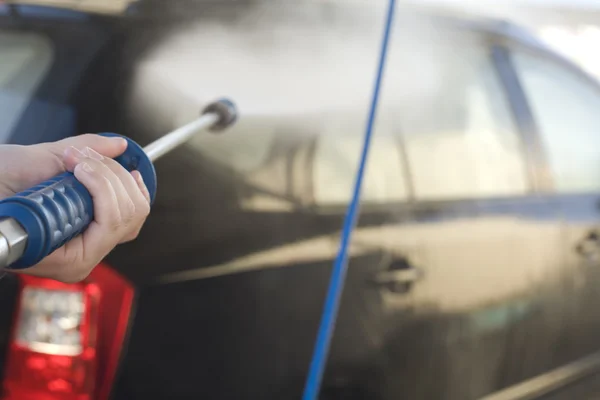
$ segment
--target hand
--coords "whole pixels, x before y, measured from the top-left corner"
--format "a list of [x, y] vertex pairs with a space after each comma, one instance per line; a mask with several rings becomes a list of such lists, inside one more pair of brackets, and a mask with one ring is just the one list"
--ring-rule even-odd
[[117, 245], [135, 239], [138, 235], [150, 211], [150, 196], [139, 172], [135, 171], [130, 173], [112, 159], [124, 153], [128, 144], [123, 138], [109, 138], [97, 135], [86, 134], [51, 143], [46, 143], [29, 146], [0, 145], [0, 199], [10, 196], [27, 189], [65, 171], [74, 172], [75, 177], [88, 189], [94, 201], [94, 219], [85, 232], [58, 249], [37, 265], [15, 272], [19, 272], [69, 283], [78, 282], [86, 278], [95, 266]]

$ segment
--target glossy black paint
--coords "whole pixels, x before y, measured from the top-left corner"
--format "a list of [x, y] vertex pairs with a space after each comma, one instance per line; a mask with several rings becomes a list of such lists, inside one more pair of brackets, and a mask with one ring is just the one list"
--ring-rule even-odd
[[[600, 318], [589, 306], [598, 303], [598, 246], [591, 232], [598, 228], [600, 195], [554, 196], [536, 123], [509, 58], [512, 47], [526, 47], [557, 63], [557, 57], [529, 36], [502, 24], [460, 24], [489, 43], [490, 56], [506, 97], [527, 152], [529, 192], [521, 196], [444, 201], [417, 202], [408, 177], [409, 201], [363, 208], [355, 237], [348, 276], [321, 399], [474, 399], [524, 381], [596, 351]], [[156, 205], [139, 239], [116, 250], [107, 261], [137, 285], [140, 297], [114, 395], [114, 399], [296, 399], [300, 396], [309, 361], [345, 206], [320, 209], [311, 206], [312, 180], [302, 180], [300, 199], [256, 187], [243, 175], [187, 146], [173, 152], [157, 165], [159, 187]], [[130, 93], [141, 62], [172, 32], [215, 19], [234, 26], [253, 5], [187, 8], [190, 2], [147, 2], [140, 11], [122, 19], [100, 18], [81, 24], [43, 22], [55, 43], [87, 48], [87, 53], [66, 52], [85, 73], [81, 78], [59, 62], [38, 97], [53, 96], [51, 103], [68, 104], [76, 111], [78, 126], [61, 132], [117, 131], [145, 144], [173, 123], [161, 115], [132, 115]], [[320, 130], [306, 129], [311, 132], [289, 141], [284, 128], [279, 135], [284, 139], [273, 152], [289, 166], [303, 150], [308, 153], [305, 169], [310, 167]], [[294, 205], [289, 211], [251, 211], [240, 206], [241, 201], [259, 193], [281, 198]], [[39, 132], [28, 125], [41, 119], [26, 116], [13, 140], [22, 143], [56, 139], [56, 132], [29, 137], [23, 132]], [[292, 166], [283, 175], [274, 167], [265, 170], [289, 189], [297, 184]], [[381, 285], [377, 278], [395, 271], [406, 272], [396, 283]], [[87, 33], [59, 36], [71, 29]], [[74, 36], [97, 44], [83, 46]], [[245, 20], [251, 30], [262, 23]], [[248, 255], [259, 257], [239, 267]], [[36, 21], [25, 24], [25, 29], [36, 29]], [[290, 118], [287, 127], [302, 125]], [[198, 275], [173, 275], [188, 271]]]

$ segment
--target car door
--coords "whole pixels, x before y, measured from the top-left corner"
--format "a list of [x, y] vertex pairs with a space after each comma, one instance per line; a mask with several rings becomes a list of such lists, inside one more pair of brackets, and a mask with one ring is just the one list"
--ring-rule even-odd
[[[134, 22], [131, 37], [116, 46], [132, 69], [131, 76], [123, 76], [121, 67], [116, 68], [119, 79], [129, 79], [127, 111], [131, 124], [117, 128], [143, 144], [187, 119], [196, 118], [205, 100], [225, 94], [237, 102], [241, 117], [235, 127], [221, 135], [200, 135], [156, 164], [160, 185], [154, 210], [138, 240], [113, 252], [108, 261], [139, 286], [139, 299], [121, 375], [115, 388], [115, 398], [232, 399], [292, 399], [300, 397], [337, 242], [335, 233], [340, 229], [346, 204], [330, 215], [316, 214], [311, 207], [306, 178], [311, 167], [311, 139], [322, 131], [324, 110], [349, 109], [365, 117], [381, 25], [370, 25], [358, 18], [360, 30], [352, 20], [330, 26], [323, 5], [308, 2], [241, 14], [239, 23], [230, 20], [238, 6], [224, 4], [213, 18], [199, 12], [192, 22], [174, 17], [162, 24]], [[344, 174], [351, 180], [355, 170], [347, 169]], [[377, 256], [366, 253], [359, 256], [377, 260]], [[89, 130], [97, 131], [97, 117]], [[359, 5], [360, 12], [372, 8]], [[363, 133], [358, 124], [353, 132]]]
[[553, 179], [552, 195], [560, 205], [567, 231], [562, 244], [568, 260], [568, 267], [562, 274], [560, 281], [550, 288], [549, 295], [562, 303], [566, 311], [560, 341], [554, 350], [556, 366], [576, 361], [599, 351], [600, 315], [596, 310], [600, 299], [600, 248], [599, 244], [600, 212], [600, 102], [600, 87], [597, 81], [570, 64], [556, 57], [552, 58], [528, 48], [516, 47], [511, 50], [513, 64], [534, 117], [546, 160], [546, 167]]
[[[333, 342], [325, 388], [334, 400], [353, 388], [358, 398], [473, 399], [488, 395], [552, 369], [551, 350], [561, 340], [564, 306], [550, 301], [549, 288], [559, 282], [565, 267], [559, 204], [551, 197], [536, 193], [537, 178], [522, 125], [512, 100], [493, 45], [483, 35], [439, 29], [439, 25], [420, 35], [403, 35], [411, 39], [396, 39], [387, 67], [386, 83], [368, 168], [381, 172], [366, 176], [360, 223], [354, 233], [355, 246], [380, 250], [384, 255], [377, 264], [351, 260], [338, 324]], [[350, 193], [350, 182], [340, 191], [341, 174], [352, 164], [338, 161], [353, 154], [341, 128], [337, 134], [323, 135], [317, 146], [315, 174], [316, 201], [324, 205], [340, 196], [327, 192]], [[318, 162], [339, 173], [337, 180], [319, 172]]]

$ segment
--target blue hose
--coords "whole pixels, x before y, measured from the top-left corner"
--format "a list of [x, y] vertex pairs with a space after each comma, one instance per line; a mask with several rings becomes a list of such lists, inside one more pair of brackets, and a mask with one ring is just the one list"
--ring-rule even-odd
[[339, 249], [334, 265], [326, 298], [310, 367], [303, 394], [303, 400], [314, 400], [318, 398], [323, 375], [327, 362], [330, 344], [336, 321], [347, 269], [348, 247], [353, 229], [356, 225], [360, 203], [360, 195], [365, 168], [378, 106], [380, 90], [387, 56], [389, 39], [392, 25], [395, 7], [395, 0], [389, 0], [389, 5], [386, 17], [386, 22], [381, 49], [378, 69], [371, 104], [359, 166], [355, 182], [352, 198], [345, 217]]

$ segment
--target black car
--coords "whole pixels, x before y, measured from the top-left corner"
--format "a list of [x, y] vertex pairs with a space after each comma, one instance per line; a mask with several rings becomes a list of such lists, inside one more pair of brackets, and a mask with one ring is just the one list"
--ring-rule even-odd
[[[18, 340], [31, 285], [47, 291], [72, 289], [8, 275], [1, 283], [6, 398], [31, 398], [124, 399], [298, 399], [302, 395], [326, 290], [356, 172], [377, 61], [384, 10], [367, 5], [302, 2], [269, 4], [170, 0], [137, 2], [111, 15], [26, 5], [4, 6], [0, 22], [0, 141], [25, 145], [88, 132], [119, 132], [143, 145], [195, 117], [206, 103], [225, 94], [239, 103], [241, 118], [236, 127], [220, 135], [203, 135], [157, 162], [159, 196], [139, 240], [116, 249], [97, 271], [111, 270], [118, 275], [91, 275], [86, 283], [100, 286], [99, 329], [86, 313], [84, 325], [99, 337], [67, 355], [53, 347], [52, 359], [43, 358], [45, 347]], [[349, 270], [322, 390], [321, 399], [488, 399], [568, 398], [586, 398], [578, 382], [600, 368], [600, 313], [595, 311], [600, 301], [600, 85], [523, 29], [501, 21], [457, 19], [403, 8], [397, 12], [376, 128], [366, 172], [359, 221], [350, 247]], [[70, 366], [86, 354], [82, 348], [95, 348], [76, 380]], [[69, 365], [64, 375], [43, 375], [50, 365]], [[109, 347], [97, 344], [112, 334]], [[28, 371], [38, 367], [35, 383]]]

